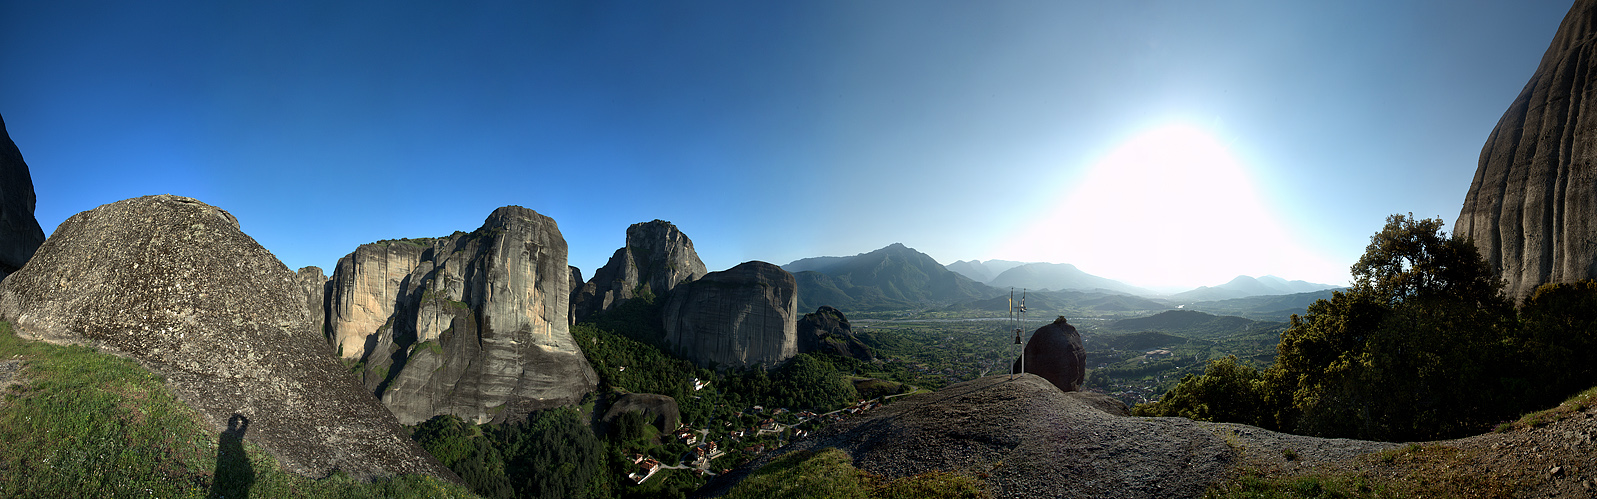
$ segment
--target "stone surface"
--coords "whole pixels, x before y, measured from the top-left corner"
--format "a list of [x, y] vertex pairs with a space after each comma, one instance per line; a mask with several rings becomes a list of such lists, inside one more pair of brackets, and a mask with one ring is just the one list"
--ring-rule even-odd
[[1506, 281], [1508, 297], [1520, 301], [1541, 284], [1597, 278], [1597, 74], [1593, 71], [1597, 54], [1597, 1], [1581, 0], [1566, 15], [1534, 74], [1497, 123], [1483, 147], [1475, 175], [1453, 230], [1455, 234], [1472, 238], [1484, 257]]
[[680, 411], [679, 406], [675, 399], [665, 395], [631, 393], [618, 395], [610, 407], [601, 418], [605, 423], [611, 423], [624, 412], [633, 411], [643, 413], [648, 424], [653, 424], [663, 432], [675, 431], [680, 425]]
[[571, 292], [568, 301], [571, 305], [572, 309], [568, 316], [568, 324], [575, 325], [577, 321], [577, 316], [575, 309], [584, 281], [582, 278], [582, 274], [580, 269], [574, 266], [569, 266], [569, 278], [568, 280]]
[[739, 367], [761, 364], [773, 366], [783, 363], [798, 353], [796, 311], [796, 282], [793, 275], [772, 264], [751, 260], [725, 271], [709, 273], [673, 292], [664, 310], [666, 342], [677, 354], [702, 366]]
[[607, 310], [637, 296], [645, 290], [660, 299], [665, 299], [677, 286], [704, 276], [708, 271], [698, 256], [690, 239], [669, 222], [660, 219], [649, 222], [634, 224], [627, 229], [626, 245], [615, 253], [574, 296], [572, 303], [574, 321], [580, 321], [595, 313]]
[[235, 413], [250, 419], [248, 438], [271, 452], [287, 470], [317, 478], [338, 470], [360, 477], [421, 473], [458, 480], [411, 440], [392, 415], [360, 386], [358, 379], [329, 354], [315, 322], [299, 277], [240, 229], [238, 221], [227, 212], [189, 198], [161, 194], [120, 201], [74, 215], [61, 224], [25, 268], [0, 282], [0, 313], [24, 337], [59, 343], [83, 344], [131, 358], [163, 376], [180, 399], [198, 410], [219, 433]]
[[413, 424], [444, 413], [476, 422], [519, 420], [531, 411], [575, 402], [597, 385], [597, 377], [570, 335], [568, 314], [571, 272], [567, 260], [567, 245], [554, 221], [529, 209], [513, 206], [496, 209], [479, 229], [442, 238], [387, 241], [363, 245], [340, 261], [330, 284], [328, 305], [332, 337], [345, 358], [364, 360], [364, 382], [404, 424]]
[[312, 331], [325, 336], [326, 311], [325, 300], [330, 281], [320, 267], [312, 266], [300, 268], [296, 273], [296, 278], [301, 290], [305, 295], [307, 308], [310, 312], [313, 323]]
[[18, 148], [9, 136], [2, 117], [0, 117], [0, 279], [22, 268], [46, 238], [34, 215], [36, 198], [29, 170]]
[[1079, 390], [1085, 378], [1085, 351], [1079, 333], [1064, 317], [1059, 317], [1052, 323], [1039, 328], [1032, 333], [1023, 350], [1024, 358], [1015, 360], [1012, 371], [1036, 374], [1051, 382], [1062, 391], [1071, 392]]
[[827, 351], [842, 356], [868, 361], [874, 358], [872, 351], [855, 336], [847, 319], [841, 311], [828, 306], [820, 306], [815, 313], [806, 314], [797, 322], [798, 352], [803, 353], [818, 351]]

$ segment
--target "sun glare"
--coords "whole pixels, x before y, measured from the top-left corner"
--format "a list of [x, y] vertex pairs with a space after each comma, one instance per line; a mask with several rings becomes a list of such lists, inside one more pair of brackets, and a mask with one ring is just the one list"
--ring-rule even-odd
[[1028, 227], [1005, 253], [1024, 260], [1071, 263], [1087, 272], [1141, 286], [1195, 286], [1221, 284], [1240, 274], [1256, 276], [1272, 274], [1291, 279], [1326, 279], [1336, 266], [1297, 245], [1259, 196], [1247, 170], [1225, 146], [1200, 127], [1178, 124], [1154, 128], [1132, 138], [1098, 161], [1075, 185], [1065, 185], [1056, 191], [1067, 194], [1039, 208], [1037, 222]]

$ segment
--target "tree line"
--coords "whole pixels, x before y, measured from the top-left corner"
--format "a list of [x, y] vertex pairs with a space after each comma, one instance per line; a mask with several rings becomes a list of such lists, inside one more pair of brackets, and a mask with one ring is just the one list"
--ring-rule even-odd
[[1597, 281], [1543, 285], [1518, 305], [1503, 295], [1503, 284], [1469, 239], [1444, 234], [1441, 220], [1392, 214], [1352, 269], [1353, 287], [1311, 305], [1303, 316], [1294, 315], [1278, 346], [1275, 364], [1259, 370], [1230, 357], [1209, 362], [1203, 374], [1190, 374], [1158, 401], [1137, 406], [1134, 414], [1250, 424], [1274, 430], [1308, 435], [1395, 441], [1451, 438], [1479, 432], [1531, 410], [1545, 408], [1597, 383]]

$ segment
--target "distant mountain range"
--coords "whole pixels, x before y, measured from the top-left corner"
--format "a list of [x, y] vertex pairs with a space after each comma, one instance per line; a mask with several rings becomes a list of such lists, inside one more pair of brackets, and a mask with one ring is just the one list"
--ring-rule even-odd
[[983, 262], [979, 260], [959, 261], [946, 265], [948, 269], [960, 274], [977, 282], [986, 283], [1005, 271], [1025, 264], [1025, 262], [1020, 262], [994, 259]]
[[1091, 291], [1106, 291], [1152, 297], [1158, 293], [1114, 280], [1093, 275], [1080, 270], [1075, 265], [1037, 262], [1030, 263], [1001, 260], [971, 261], [956, 261], [946, 267], [950, 270], [976, 281], [998, 289], [1013, 288], [1060, 291], [1068, 290]]
[[1268, 275], [1263, 277], [1255, 278], [1248, 276], [1239, 276], [1227, 283], [1211, 287], [1207, 286], [1184, 292], [1171, 295], [1170, 299], [1179, 303], [1186, 302], [1215, 301], [1250, 297], [1255, 296], [1300, 294], [1339, 288], [1333, 285], [1311, 283], [1299, 280], [1289, 281], [1279, 277]]
[[782, 267], [793, 273], [798, 282], [798, 305], [801, 310], [813, 310], [825, 304], [846, 311], [899, 310], [988, 298], [997, 295], [996, 290], [949, 270], [928, 256], [898, 242], [878, 250], [847, 257], [821, 257], [800, 259]]
[[931, 257], [897, 242], [881, 249], [852, 256], [827, 256], [799, 259], [781, 267], [794, 274], [798, 284], [798, 308], [809, 312], [824, 305], [835, 307], [847, 313], [937, 308], [949, 310], [979, 310], [1000, 312], [1006, 309], [1009, 289], [1026, 289], [1031, 300], [1027, 307], [1036, 312], [1111, 312], [1157, 310], [1181, 307], [1265, 318], [1283, 318], [1300, 311], [1315, 299], [1327, 296], [1335, 286], [1287, 280], [1274, 276], [1259, 277], [1240, 276], [1225, 284], [1200, 288], [1170, 296], [1085, 272], [1070, 264], [992, 260], [960, 261], [944, 266]]

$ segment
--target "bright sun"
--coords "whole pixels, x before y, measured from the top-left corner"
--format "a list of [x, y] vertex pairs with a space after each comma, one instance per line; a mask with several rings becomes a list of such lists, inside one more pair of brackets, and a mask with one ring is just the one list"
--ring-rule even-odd
[[1322, 278], [1336, 267], [1293, 242], [1267, 205], [1262, 202], [1247, 171], [1223, 145], [1199, 127], [1180, 124], [1154, 128], [1129, 140], [1101, 159], [1076, 185], [1063, 186], [1060, 191], [1069, 193], [1037, 211], [1042, 215], [1017, 238], [1006, 253], [1024, 260], [1071, 263], [1088, 272], [1142, 286], [1194, 286], [1222, 284], [1241, 274], [1256, 276], [1273, 274], [1290, 279]]

